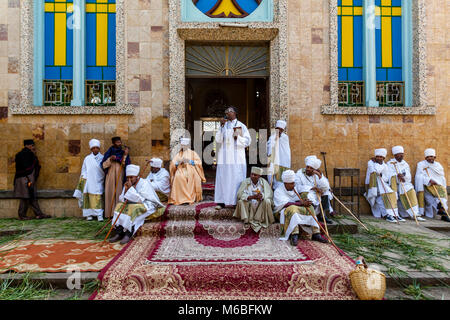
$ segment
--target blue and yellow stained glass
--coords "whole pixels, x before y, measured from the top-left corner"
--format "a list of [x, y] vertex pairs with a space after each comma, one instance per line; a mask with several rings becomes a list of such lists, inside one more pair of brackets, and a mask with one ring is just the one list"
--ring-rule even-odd
[[116, 80], [116, 0], [86, 0], [86, 80]]
[[45, 80], [73, 80], [73, 29], [69, 23], [73, 14], [73, 0], [45, 0], [45, 7], [44, 5], [45, 16]]
[[363, 45], [363, 0], [338, 0], [338, 81], [363, 81], [363, 75], [362, 71], [363, 63], [363, 57], [362, 53]]
[[375, 20], [376, 28], [375, 32], [376, 38], [376, 57], [377, 81], [402, 81], [402, 15], [401, 0], [376, 0]]
[[192, 0], [195, 6], [202, 12], [209, 17], [214, 18], [243, 18], [251, 14], [260, 4], [262, 0]]

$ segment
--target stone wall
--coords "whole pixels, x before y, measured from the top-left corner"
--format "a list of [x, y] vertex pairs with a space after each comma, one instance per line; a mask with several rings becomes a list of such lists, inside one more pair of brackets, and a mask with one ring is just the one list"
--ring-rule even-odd
[[[42, 189], [73, 189], [78, 180], [83, 158], [89, 153], [88, 142], [92, 137], [102, 141], [102, 152], [106, 151], [112, 136], [119, 135], [130, 148], [133, 162], [143, 165], [150, 156], [159, 156], [169, 161], [169, 129], [168, 0], [126, 0], [126, 102], [135, 106], [134, 115], [12, 115], [7, 108], [20, 103], [19, 53], [20, 49], [20, 7], [24, 0], [2, 0], [0, 4], [0, 128], [4, 147], [0, 157], [0, 191], [13, 189], [14, 156], [22, 147], [22, 139], [33, 138], [36, 142], [39, 158], [43, 167], [38, 186]], [[443, 9], [441, 0], [426, 0], [427, 24], [426, 28], [428, 104], [436, 106], [436, 116], [400, 115], [396, 116], [342, 115], [320, 115], [320, 107], [330, 103], [329, 0], [288, 0], [289, 102], [289, 117], [288, 128], [291, 141], [293, 168], [297, 169], [304, 165], [303, 160], [307, 155], [314, 153], [319, 156], [321, 151], [327, 152], [327, 166], [330, 177], [334, 167], [360, 167], [363, 180], [368, 159], [372, 156], [375, 148], [384, 147], [389, 150], [394, 145], [401, 144], [405, 147], [407, 160], [414, 171], [416, 163], [423, 159], [424, 148], [431, 147], [437, 149], [438, 157], [450, 181], [449, 154], [449, 130], [448, 119], [450, 112], [448, 75], [450, 70], [449, 57], [448, 25], [449, 13]], [[60, 216], [81, 216], [73, 199], [44, 199], [41, 204], [48, 213]], [[0, 200], [0, 217], [11, 217], [16, 215], [18, 201], [13, 199]], [[367, 204], [362, 198], [363, 212], [368, 212]]]

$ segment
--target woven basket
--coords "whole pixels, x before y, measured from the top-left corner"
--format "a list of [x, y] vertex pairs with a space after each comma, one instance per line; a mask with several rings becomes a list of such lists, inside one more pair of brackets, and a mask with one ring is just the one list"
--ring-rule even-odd
[[351, 284], [359, 299], [364, 300], [382, 300], [385, 294], [386, 286], [386, 282], [385, 275], [378, 271], [364, 267], [363, 265], [358, 265], [349, 275]]

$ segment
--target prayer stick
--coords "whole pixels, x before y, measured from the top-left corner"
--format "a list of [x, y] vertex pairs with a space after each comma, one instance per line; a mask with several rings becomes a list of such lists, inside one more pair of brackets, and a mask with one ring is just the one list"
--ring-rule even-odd
[[[320, 208], [324, 223], [327, 234], [329, 236], [327, 225], [326, 219], [322, 205], [321, 201], [321, 197], [316, 191], [316, 193], [319, 203]], [[314, 177], [314, 182], [316, 189], [317, 187], [317, 185], [315, 175]]]
[[[446, 209], [445, 208], [441, 198], [439, 195], [439, 194], [435, 185], [433, 185], [433, 187], [436, 193], [437, 197], [438, 197], [442, 207], [449, 218], [450, 218], [450, 216]], [[424, 168], [424, 169], [427, 173], [428, 176], [431, 180], [431, 178], [427, 169], [429, 168]]]
[[128, 200], [126, 199], [124, 202], [124, 204], [119, 213], [112, 226], [106, 236], [104, 240], [102, 241], [105, 242], [106, 242], [106, 241], [109, 236], [111, 232], [115, 226], [118, 219], [122, 213], [127, 204]]
[[[411, 202], [408, 195], [406, 191], [406, 189], [402, 181], [400, 180], [399, 180], [404, 192], [411, 210], [413, 213], [414, 218], [417, 226], [419, 226], [418, 220], [417, 219], [416, 214], [412, 207]], [[392, 162], [396, 171], [396, 172], [398, 176], [399, 172], [398, 170], [395, 162]]]
[[[396, 218], [397, 223], [399, 223], [399, 221], [397, 215], [396, 216], [395, 211], [391, 202], [389, 196], [386, 196], [393, 212], [394, 214], [395, 220]], [[387, 191], [385, 187], [384, 182], [380, 175], [378, 175], [378, 177], [380, 180], [382, 184], [383, 188], [385, 192], [386, 195], [387, 193]]]
[[[317, 223], [319, 227], [333, 246], [338, 252], [341, 256], [343, 255], [342, 250], [339, 248], [337, 246], [329, 235], [324, 229], [313, 212], [308, 208], [310, 207], [305, 207], [306, 209], [314, 219], [316, 223]], [[295, 190], [295, 186], [293, 190], [298, 197], [301, 201], [301, 198], [297, 191]]]
[[336, 194], [332, 194], [335, 200], [337, 200], [339, 204], [351, 214], [368, 232], [370, 230], [363, 224], [361, 220], [356, 217], [356, 215], [354, 215], [340, 200], [334, 195]]

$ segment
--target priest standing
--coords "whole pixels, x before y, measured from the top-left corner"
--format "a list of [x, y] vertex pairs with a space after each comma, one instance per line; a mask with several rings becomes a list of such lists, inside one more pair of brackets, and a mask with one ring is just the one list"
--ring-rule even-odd
[[245, 148], [249, 146], [251, 142], [251, 137], [247, 128], [243, 123], [237, 120], [236, 115], [237, 113], [235, 107], [230, 107], [225, 110], [226, 117], [221, 120], [221, 127], [217, 132], [215, 136], [215, 141], [219, 144], [217, 156], [217, 169], [216, 173], [214, 201], [217, 205], [216, 210], [225, 207], [235, 207], [237, 200], [237, 192], [242, 182], [246, 177], [247, 165], [245, 152]]
[[181, 138], [180, 141], [181, 145], [181, 149], [173, 159], [170, 164], [170, 168], [171, 184], [172, 186], [168, 203], [176, 205], [185, 204], [192, 204], [196, 202], [200, 202], [202, 199], [202, 182], [206, 182], [202, 166], [202, 161], [196, 152], [190, 149], [191, 140], [188, 138]]
[[291, 153], [288, 135], [284, 132], [286, 127], [286, 121], [282, 120], [279, 120], [276, 122], [275, 133], [271, 135], [267, 143], [267, 154], [269, 158], [269, 169], [268, 180], [271, 186], [275, 189], [282, 184], [281, 177], [283, 172], [290, 169], [291, 163]]
[[267, 181], [261, 177], [263, 170], [257, 167], [253, 167], [251, 171], [251, 176], [242, 182], [237, 194], [238, 199], [236, 209], [233, 215], [233, 217], [241, 219], [245, 224], [249, 224], [255, 232], [259, 232], [261, 228], [266, 228], [274, 222], [273, 211], [272, 213], [273, 195], [272, 189]]
[[100, 141], [96, 139], [91, 139], [88, 144], [92, 153], [85, 157], [83, 163], [79, 182], [73, 196], [78, 199], [79, 207], [82, 208], [83, 216], [88, 220], [92, 220], [95, 216], [99, 222], [103, 220], [104, 206], [104, 199], [103, 195], [104, 191], [104, 180], [105, 174], [100, 164], [103, 160], [103, 156], [100, 152]]
[[112, 145], [105, 154], [101, 164], [105, 172], [105, 216], [110, 218], [113, 214], [113, 210], [118, 202], [125, 178], [125, 172], [126, 166], [130, 164], [131, 162], [129, 155], [128, 156], [129, 151], [128, 147], [122, 148], [122, 142], [120, 137], [112, 137]]

